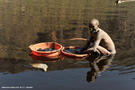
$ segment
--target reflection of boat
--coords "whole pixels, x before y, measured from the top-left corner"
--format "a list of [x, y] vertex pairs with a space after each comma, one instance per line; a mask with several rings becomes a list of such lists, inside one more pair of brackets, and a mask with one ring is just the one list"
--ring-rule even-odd
[[68, 47], [62, 48], [62, 50], [61, 50], [64, 55], [68, 57], [75, 58], [84, 58], [88, 56], [88, 54], [78, 54], [67, 52], [66, 53], [65, 49], [74, 49], [79, 48], [74, 46], [70, 46]]
[[87, 58], [85, 57], [79, 57], [71, 56], [67, 56], [63, 55], [66, 57], [74, 60], [83, 60]]
[[55, 58], [47, 58], [43, 56], [37, 56], [31, 53], [30, 56], [33, 60], [38, 60], [44, 62], [56, 62], [60, 60], [63, 60], [64, 58], [61, 54], [59, 57]]
[[[55, 58], [59, 57], [60, 53], [61, 53], [62, 45], [59, 44], [55, 42], [44, 42], [42, 43], [34, 44], [29, 46], [30, 50], [31, 48], [32, 54], [33, 54], [37, 56], [43, 56], [49, 58]], [[40, 49], [47, 49], [47, 48], [51, 48], [55, 49], [51, 51], [37, 51]]]

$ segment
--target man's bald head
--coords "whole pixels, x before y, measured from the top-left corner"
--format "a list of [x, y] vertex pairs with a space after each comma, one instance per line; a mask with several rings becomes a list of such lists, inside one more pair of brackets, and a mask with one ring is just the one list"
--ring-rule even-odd
[[92, 19], [89, 24], [89, 28], [95, 30], [93, 29], [97, 30], [99, 25], [99, 21], [96, 19]]
[[93, 19], [90, 21], [90, 25], [91, 24], [94, 26], [99, 26], [99, 21], [97, 19]]

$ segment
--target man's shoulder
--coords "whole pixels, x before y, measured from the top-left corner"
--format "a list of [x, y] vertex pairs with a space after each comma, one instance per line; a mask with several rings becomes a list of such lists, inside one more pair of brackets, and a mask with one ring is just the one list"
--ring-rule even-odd
[[104, 29], [99, 28], [99, 32], [102, 34], [106, 34], [108, 33], [103, 30]]
[[99, 32], [100, 36], [103, 32], [104, 34], [104, 30], [103, 30], [99, 28], [98, 34]]
[[103, 29], [99, 28], [100, 33], [101, 32], [105, 32]]

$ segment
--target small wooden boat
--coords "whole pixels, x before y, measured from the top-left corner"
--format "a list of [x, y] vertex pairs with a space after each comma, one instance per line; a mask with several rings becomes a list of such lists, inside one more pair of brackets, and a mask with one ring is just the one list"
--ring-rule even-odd
[[[47, 58], [57, 58], [61, 53], [62, 45], [59, 44], [55, 42], [45, 42], [41, 43], [35, 44], [29, 46], [29, 48], [30, 48], [32, 52], [30, 52], [34, 55], [39, 56], [43, 56]], [[53, 48], [50, 52], [49, 50], [47, 51], [40, 51], [40, 49], [43, 50], [44, 49], [48, 49], [49, 48]]]
[[79, 47], [74, 46], [70, 46], [68, 47], [63, 47], [61, 51], [65, 56], [72, 58], [84, 58], [88, 56], [88, 54], [78, 54], [67, 52], [66, 53], [65, 49], [75, 49]]

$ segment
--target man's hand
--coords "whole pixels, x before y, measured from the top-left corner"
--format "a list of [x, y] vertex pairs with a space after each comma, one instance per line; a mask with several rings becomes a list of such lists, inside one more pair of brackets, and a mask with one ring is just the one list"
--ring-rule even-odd
[[92, 48], [90, 48], [84, 51], [84, 53], [86, 53], [97, 52], [99, 55], [100, 53], [100, 51], [96, 49]]
[[87, 49], [87, 51], [93, 51], [94, 49], [95, 48], [91, 48]]
[[93, 48], [90, 48], [86, 50], [85, 49], [84, 53], [88, 53], [93, 52]]

